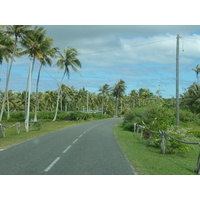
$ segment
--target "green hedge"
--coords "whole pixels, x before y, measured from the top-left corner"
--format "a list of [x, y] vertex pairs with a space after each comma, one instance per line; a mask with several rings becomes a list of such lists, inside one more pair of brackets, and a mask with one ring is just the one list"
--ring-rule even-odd
[[[103, 119], [110, 118], [111, 116], [107, 114], [97, 113], [93, 113], [75, 112], [70, 112], [70, 113], [62, 111], [58, 111], [57, 118], [58, 121], [79, 121], [91, 119]], [[39, 120], [51, 121], [54, 118], [55, 112], [47, 111], [39, 111], [37, 114], [38, 121]], [[25, 112], [23, 111], [19, 111], [21, 112], [14, 112], [10, 113], [11, 117], [9, 121], [14, 121], [23, 122], [25, 119]], [[34, 114], [32, 111], [30, 114], [30, 119], [34, 119]], [[4, 113], [3, 120], [6, 120], [7, 113]]]

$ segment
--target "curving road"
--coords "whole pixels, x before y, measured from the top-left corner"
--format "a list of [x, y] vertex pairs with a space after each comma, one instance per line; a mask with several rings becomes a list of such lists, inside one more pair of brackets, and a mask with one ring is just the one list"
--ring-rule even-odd
[[133, 168], [129, 163], [122, 152], [117, 142], [113, 133], [113, 129], [116, 124], [122, 120], [120, 119], [110, 119], [108, 120], [104, 120], [87, 123], [70, 127], [41, 136], [14, 146], [0, 152], [0, 174], [3, 175], [73, 175], [130, 175], [134, 174]]

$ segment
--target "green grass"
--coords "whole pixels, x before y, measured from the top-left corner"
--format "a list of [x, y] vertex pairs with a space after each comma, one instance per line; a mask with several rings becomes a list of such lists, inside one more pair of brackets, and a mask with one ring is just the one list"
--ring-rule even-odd
[[[49, 122], [41, 122], [41, 129], [39, 130], [35, 127], [30, 127], [30, 131], [27, 133], [25, 130], [24, 123], [21, 122], [20, 125], [20, 134], [17, 134], [16, 127], [9, 128], [5, 128], [5, 133], [6, 137], [4, 139], [0, 133], [0, 149], [5, 149], [18, 143], [34, 138], [45, 134], [71, 126], [79, 124], [89, 122], [87, 121], [79, 121], [81, 122], [73, 121], [65, 121], [51, 122], [47, 121]], [[15, 124], [15, 122], [2, 122], [3, 125], [8, 126]]]
[[[186, 154], [182, 156], [178, 155], [164, 154], [164, 155], [160, 153], [160, 149], [158, 149], [152, 146], [147, 146], [147, 140], [139, 138], [141, 137], [132, 132], [123, 130], [122, 124], [118, 124], [115, 128], [115, 135], [121, 147], [125, 154], [137, 173], [143, 175], [195, 175], [194, 170], [196, 167], [198, 155], [200, 149], [198, 145], [193, 145], [193, 149]], [[196, 140], [199, 141], [199, 138]]]

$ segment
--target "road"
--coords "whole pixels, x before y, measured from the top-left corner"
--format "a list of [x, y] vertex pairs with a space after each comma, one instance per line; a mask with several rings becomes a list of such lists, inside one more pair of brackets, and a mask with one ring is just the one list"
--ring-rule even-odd
[[134, 175], [133, 167], [129, 164], [117, 142], [113, 133], [113, 129], [116, 124], [122, 120], [120, 119], [109, 119], [107, 120], [95, 121], [70, 127], [41, 136], [27, 141], [9, 148], [3, 151], [0, 151], [0, 174], [3, 175]]

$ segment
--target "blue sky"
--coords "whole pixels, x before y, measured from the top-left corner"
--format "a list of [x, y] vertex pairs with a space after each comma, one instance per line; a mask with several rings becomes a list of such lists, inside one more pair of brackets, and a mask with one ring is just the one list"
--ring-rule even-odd
[[[149, 88], [154, 94], [158, 89], [158, 85], [160, 85], [161, 95], [166, 98], [175, 97], [176, 49], [176, 38], [177, 34], [181, 34], [180, 47], [180, 93], [183, 93], [184, 89], [196, 81], [195, 72], [191, 69], [200, 63], [200, 49], [200, 26], [175, 26], [159, 25], [153, 26], [149, 25], [145, 26], [131, 25], [118, 25], [114, 26], [92, 25], [88, 26], [78, 25], [73, 26], [69, 25], [44, 25], [47, 30], [47, 35], [54, 38], [54, 46], [60, 47], [61, 51], [66, 47], [70, 46], [75, 48], [80, 52], [79, 59], [82, 64], [82, 69], [77, 73], [71, 71], [70, 79], [66, 78], [64, 82], [67, 85], [74, 86], [78, 89], [84, 87], [91, 92], [97, 92], [100, 86], [106, 83], [113, 87], [121, 78], [125, 81], [127, 88], [126, 93], [128, 94], [133, 89], [138, 90], [141, 88]], [[16, 91], [25, 91], [29, 65], [29, 60], [26, 56], [16, 60], [13, 66], [9, 89]], [[57, 90], [63, 71], [57, 68], [55, 59], [52, 67], [47, 66], [42, 70], [39, 91], [52, 90]], [[4, 90], [5, 86], [6, 62], [0, 68], [0, 75], [1, 81], [0, 86], [0, 90]], [[32, 91], [35, 91], [35, 85], [39, 64], [37, 61], [34, 70]]]

